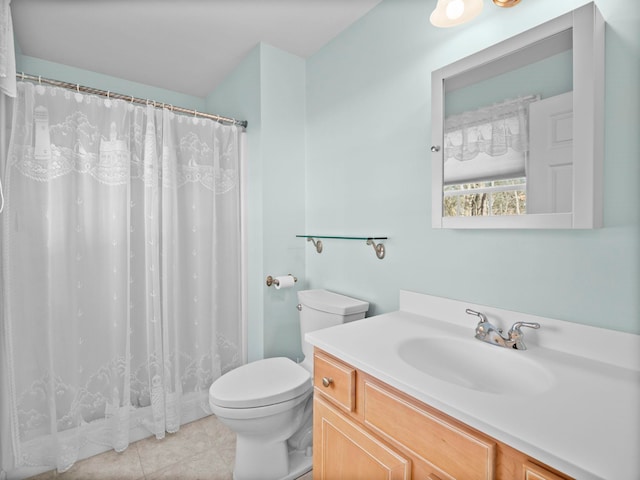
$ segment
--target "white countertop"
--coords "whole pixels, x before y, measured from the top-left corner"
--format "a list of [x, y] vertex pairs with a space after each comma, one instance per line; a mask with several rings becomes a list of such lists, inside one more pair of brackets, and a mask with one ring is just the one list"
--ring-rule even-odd
[[[497, 439], [577, 479], [636, 480], [640, 479], [640, 336], [424, 295], [401, 291], [399, 311], [308, 333], [307, 341], [351, 365]], [[467, 307], [486, 313], [491, 322], [506, 329], [515, 321], [538, 321], [542, 326], [540, 330], [523, 329], [528, 350], [504, 350], [510, 355], [526, 357], [551, 373], [552, 381], [545, 391], [534, 393], [519, 392], [507, 394], [484, 392], [460, 386], [428, 375], [428, 365], [419, 370], [405, 362], [399, 355], [399, 345], [410, 339], [436, 337], [446, 339], [473, 338], [478, 318], [463, 314]], [[502, 348], [486, 344], [486, 348]]]

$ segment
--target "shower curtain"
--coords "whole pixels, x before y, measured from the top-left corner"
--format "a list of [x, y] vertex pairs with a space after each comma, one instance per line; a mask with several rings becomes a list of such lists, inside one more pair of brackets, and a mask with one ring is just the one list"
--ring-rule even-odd
[[240, 128], [119, 100], [87, 95], [55, 87], [19, 82], [13, 113], [12, 134], [3, 177], [6, 203], [2, 218], [2, 339], [3, 361], [0, 370], [10, 424], [11, 447], [15, 466], [52, 466], [63, 472], [82, 456], [83, 449], [97, 445], [122, 451], [144, 431], [162, 438], [166, 432], [176, 432], [181, 424], [209, 413], [207, 390], [213, 380], [243, 362], [241, 273], [240, 176]]

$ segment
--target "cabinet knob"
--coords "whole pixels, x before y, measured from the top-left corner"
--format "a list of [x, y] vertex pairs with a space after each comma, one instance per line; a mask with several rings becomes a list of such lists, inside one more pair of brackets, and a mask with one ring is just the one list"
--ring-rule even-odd
[[431, 146], [431, 152], [439, 152], [441, 148], [440, 146], [434, 145], [435, 146]]
[[324, 387], [329, 387], [332, 383], [333, 385], [333, 379], [328, 377], [323, 377], [322, 379], [322, 383]]

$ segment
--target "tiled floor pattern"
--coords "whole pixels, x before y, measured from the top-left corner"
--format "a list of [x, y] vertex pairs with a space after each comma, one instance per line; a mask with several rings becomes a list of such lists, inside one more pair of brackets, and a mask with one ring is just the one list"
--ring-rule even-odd
[[[144, 439], [132, 444], [121, 454], [112, 450], [78, 462], [70, 469], [63, 473], [58, 473], [54, 470], [32, 477], [28, 480], [157, 480], [232, 480], [232, 475], [235, 452], [235, 435], [213, 415], [185, 425], [175, 434], [167, 434], [163, 440], [157, 440], [153, 437]], [[311, 472], [297, 480], [312, 480]]]

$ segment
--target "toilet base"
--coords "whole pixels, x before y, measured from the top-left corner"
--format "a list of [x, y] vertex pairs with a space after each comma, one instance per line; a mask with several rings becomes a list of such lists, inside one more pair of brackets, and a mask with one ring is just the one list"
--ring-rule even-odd
[[282, 478], [281, 480], [294, 480], [308, 472], [312, 470], [312, 455], [307, 456], [305, 452], [295, 451], [289, 453], [289, 466], [290, 466], [288, 475]]
[[[236, 461], [233, 476], [233, 480], [294, 480], [308, 472], [312, 469], [312, 449], [308, 447], [307, 451], [289, 450], [286, 441], [271, 444], [266, 446], [263, 444], [257, 449], [251, 444], [238, 445], [236, 451]], [[248, 456], [252, 459], [249, 463], [245, 460]], [[261, 465], [257, 471], [255, 465]], [[258, 458], [255, 456], [259, 451]]]

